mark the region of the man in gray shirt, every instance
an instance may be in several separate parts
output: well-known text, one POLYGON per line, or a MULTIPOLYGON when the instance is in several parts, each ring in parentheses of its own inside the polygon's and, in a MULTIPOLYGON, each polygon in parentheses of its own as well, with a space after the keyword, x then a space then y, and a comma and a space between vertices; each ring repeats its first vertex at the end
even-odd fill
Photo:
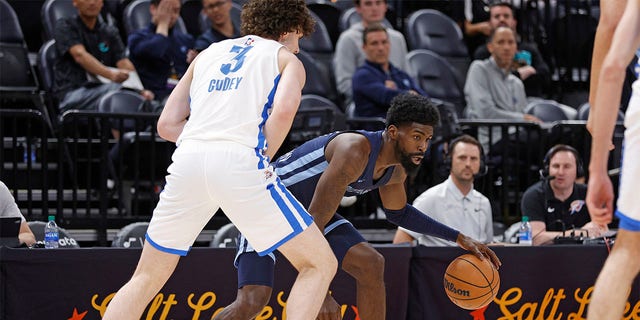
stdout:
MULTIPOLYGON (((362 35, 365 27, 373 23, 383 23, 387 9, 387 4, 386 0, 354 0, 356 10, 360 15, 363 20, 359 23, 355 24, 341 34, 336 44, 333 62, 337 88, 340 94, 344 96, 346 105, 352 101, 352 77, 358 67, 364 64, 366 58, 363 49, 362 35)), ((391 49, 390 50, 389 60, 394 66, 404 71, 407 69, 406 59, 407 51, 407 46, 403 34, 389 27, 387 32, 391 49)))
POLYGON ((467 113, 469 118, 485 119, 516 120, 524 120, 540 122, 539 118, 523 113, 528 101, 522 81, 511 73, 511 65, 517 49, 514 31, 507 27, 498 27, 493 32, 487 45, 491 55, 489 59, 473 61, 468 72, 464 91, 467 102, 467 113))
MULTIPOLYGON (((482 160, 482 147, 476 139, 468 135, 463 135, 450 142, 446 161, 450 166, 450 174, 447 180, 429 189, 416 198, 412 205, 439 222, 453 227, 463 232, 478 241, 485 243, 493 242, 493 229, 492 212, 489 199, 472 188, 475 176, 486 170, 485 165, 482 160)), ((421 234, 399 227, 392 243, 400 243, 418 240, 418 244, 429 246, 452 246, 448 242, 429 235, 421 234)))
MULTIPOLYGON (((473 119, 518 120, 523 120, 541 123, 540 119, 532 115, 526 114, 524 110, 528 103, 523 83, 520 79, 511 73, 511 67, 517 48, 516 40, 514 31, 508 27, 499 27, 494 29, 487 44, 491 57, 487 59, 473 61, 469 69, 464 89, 467 105, 465 112, 467 117, 473 119)), ((487 128, 481 128, 478 132, 478 139, 486 149, 489 145, 489 134, 487 128)), ((500 127, 494 127, 492 131, 493 141, 497 141, 501 139, 500 127)))

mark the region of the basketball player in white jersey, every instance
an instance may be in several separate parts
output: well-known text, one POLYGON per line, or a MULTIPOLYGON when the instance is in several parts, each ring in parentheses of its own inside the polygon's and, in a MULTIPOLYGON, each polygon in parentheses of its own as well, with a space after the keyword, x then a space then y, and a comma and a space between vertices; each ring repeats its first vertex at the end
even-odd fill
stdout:
POLYGON ((215 43, 198 55, 170 96, 158 122, 158 133, 165 139, 177 142, 178 147, 173 155, 166 184, 150 223, 141 257, 132 279, 119 290, 106 311, 103 319, 139 319, 148 303, 173 273, 180 256, 186 255, 196 238, 218 208, 222 208, 228 217, 263 256, 278 249, 300 273, 287 300, 286 312, 288 320, 315 319, 337 268, 337 262, 327 242, 305 209, 286 189, 269 164, 270 159, 281 145, 290 128, 300 101, 306 73, 302 64, 293 54, 299 51, 298 40, 313 31, 314 22, 303 0, 252 0, 245 4, 242 14, 242 29, 244 37, 215 43))
MULTIPOLYGON (((640 80, 636 80, 632 86, 632 96, 625 115, 625 131, 620 183, 616 211, 616 215, 620 220, 616 242, 602 269, 595 285, 588 311, 588 319, 599 320, 613 319, 617 320, 622 318, 628 294, 633 281, 640 270, 640 199, 637 195, 637 183, 640 179, 640 166, 638 162, 640 155, 640 80)), ((640 44, 640 0, 628 0, 621 20, 616 29, 611 46, 604 60, 597 85, 598 89, 595 99, 596 110, 593 115, 592 144, 587 202, 592 221, 604 225, 612 221, 614 195, 611 181, 607 175, 608 155, 620 103, 622 87, 625 76, 625 69, 632 58, 638 59, 640 44)), ((636 66, 636 76, 640 68, 640 61, 636 66)))

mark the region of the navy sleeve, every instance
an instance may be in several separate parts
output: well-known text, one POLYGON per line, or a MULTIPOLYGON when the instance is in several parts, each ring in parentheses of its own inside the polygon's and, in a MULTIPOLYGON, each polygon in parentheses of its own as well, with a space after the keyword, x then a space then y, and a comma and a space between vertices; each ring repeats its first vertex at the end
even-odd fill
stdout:
POLYGON ((387 220, 397 225, 412 231, 440 238, 454 242, 456 242, 459 232, 431 218, 414 207, 408 204, 403 209, 399 210, 391 210, 384 208, 387 220))

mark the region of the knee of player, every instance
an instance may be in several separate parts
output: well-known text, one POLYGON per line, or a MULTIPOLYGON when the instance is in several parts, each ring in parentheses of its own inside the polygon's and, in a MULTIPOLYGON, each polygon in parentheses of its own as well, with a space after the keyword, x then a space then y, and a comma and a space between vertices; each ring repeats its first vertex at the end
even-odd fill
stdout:
POLYGON ((314 264, 314 268, 323 273, 327 276, 331 278, 337 273, 338 263, 336 258, 330 250, 329 254, 325 254, 319 257, 316 260, 314 264))
POLYGON ((381 278, 384 273, 385 259, 383 255, 373 249, 372 251, 367 252, 367 255, 362 258, 363 263, 361 264, 363 267, 361 271, 363 273, 368 277, 377 278, 381 278))
POLYGON ((361 281, 366 280, 375 281, 383 279, 385 262, 384 256, 374 249, 362 252, 356 257, 349 262, 347 262, 347 266, 343 260, 343 267, 350 270, 345 270, 361 281))

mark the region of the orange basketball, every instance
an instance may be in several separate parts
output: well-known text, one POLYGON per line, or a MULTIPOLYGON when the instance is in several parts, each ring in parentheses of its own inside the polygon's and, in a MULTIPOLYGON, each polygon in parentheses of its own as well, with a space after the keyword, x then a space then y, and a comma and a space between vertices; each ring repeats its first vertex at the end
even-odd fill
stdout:
POLYGON ((458 257, 451 262, 447 268, 444 277, 444 287, 447 295, 453 303, 464 309, 473 310, 478 309, 487 305, 492 301, 497 294, 500 284, 500 278, 498 272, 488 259, 481 260, 471 254, 465 254, 458 257))

